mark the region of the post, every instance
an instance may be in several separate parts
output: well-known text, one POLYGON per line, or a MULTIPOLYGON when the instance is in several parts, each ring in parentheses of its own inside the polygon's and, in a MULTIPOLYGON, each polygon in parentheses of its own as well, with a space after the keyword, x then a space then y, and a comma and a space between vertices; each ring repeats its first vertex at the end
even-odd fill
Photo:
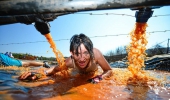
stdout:
POLYGON ((168 39, 167 48, 167 55, 169 52, 169 41, 170 39, 168 39))

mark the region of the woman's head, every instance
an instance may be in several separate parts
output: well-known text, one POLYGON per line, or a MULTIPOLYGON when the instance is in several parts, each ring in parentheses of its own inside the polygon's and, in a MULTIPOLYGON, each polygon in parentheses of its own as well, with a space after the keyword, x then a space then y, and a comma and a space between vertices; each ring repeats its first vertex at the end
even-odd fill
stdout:
POLYGON ((77 35, 77 34, 73 36, 70 41, 70 51, 74 57, 75 58, 77 58, 77 60, 80 60, 80 58, 84 58, 84 60, 93 59, 94 57, 93 48, 93 44, 89 37, 85 36, 87 35, 81 34, 77 35))

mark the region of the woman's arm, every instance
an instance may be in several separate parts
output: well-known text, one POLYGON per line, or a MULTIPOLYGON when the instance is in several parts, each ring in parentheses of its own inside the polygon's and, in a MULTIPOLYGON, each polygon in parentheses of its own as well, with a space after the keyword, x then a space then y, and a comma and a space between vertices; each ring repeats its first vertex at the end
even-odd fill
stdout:
MULTIPOLYGON (((55 74, 55 73, 60 71, 63 70, 62 68, 57 65, 57 66, 54 67, 47 70, 45 70, 45 74, 47 75, 51 75, 55 74)), ((73 68, 72 60, 70 56, 69 59, 68 57, 65 61, 65 67, 64 65, 65 69, 69 68, 73 68)))
POLYGON ((56 66, 55 66, 51 68, 44 71, 45 75, 51 75, 55 74, 55 73, 60 71, 60 69, 58 65, 56 66))
POLYGON ((113 74, 112 70, 109 64, 102 54, 98 49, 94 48, 94 53, 95 59, 100 66, 103 70, 103 72, 101 76, 103 77, 101 78, 105 78, 103 79, 111 77, 113 74))
MULTIPOLYGON (((43 74, 38 71, 40 70, 34 70, 36 71, 26 72, 25 72, 19 76, 20 81, 21 80, 28 79, 26 78, 31 77, 32 80, 36 80, 37 78, 38 77, 34 74, 37 73, 43 74)), ((57 72, 58 70, 59 72, 59 67, 57 66, 53 66, 55 67, 52 67, 48 69, 44 70, 44 74, 47 75, 52 75, 52 74, 57 72)))
MULTIPOLYGON (((58 66, 54 66, 48 69, 44 70, 44 74, 47 75, 52 75, 64 69, 61 68, 57 65, 58 66)), ((20 75, 19 79, 23 80, 30 76, 32 76, 32 80, 35 80, 36 78, 36 76, 32 74, 37 73, 38 73, 38 69, 37 71, 30 72, 26 72, 21 75, 20 75)), ((66 67, 65 68, 71 67, 72 65, 71 58, 70 57, 65 60, 65 65, 66 67)))

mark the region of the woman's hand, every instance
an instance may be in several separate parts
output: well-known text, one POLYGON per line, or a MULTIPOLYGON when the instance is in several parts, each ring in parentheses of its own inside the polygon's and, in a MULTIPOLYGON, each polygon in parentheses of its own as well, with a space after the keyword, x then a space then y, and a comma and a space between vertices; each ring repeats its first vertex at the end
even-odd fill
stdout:
POLYGON ((102 79, 102 75, 98 75, 88 80, 88 82, 95 84, 100 82, 102 79))
POLYGON ((113 71, 111 70, 107 70, 109 71, 105 71, 102 75, 102 79, 110 79, 111 76, 113 76, 113 71))
POLYGON ((88 82, 95 84, 98 83, 103 79, 110 79, 110 78, 113 74, 112 70, 107 70, 109 71, 105 71, 103 74, 99 75, 96 76, 88 80, 88 82))
POLYGON ((32 80, 36 80, 40 78, 41 76, 41 74, 36 72, 26 72, 21 75, 19 77, 20 80, 27 80, 31 81, 32 80))

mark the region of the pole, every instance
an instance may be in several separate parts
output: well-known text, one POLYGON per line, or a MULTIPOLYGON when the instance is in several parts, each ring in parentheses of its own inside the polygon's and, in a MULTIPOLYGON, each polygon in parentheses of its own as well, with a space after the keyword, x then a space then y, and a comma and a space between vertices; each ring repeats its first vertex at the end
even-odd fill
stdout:
POLYGON ((170 39, 168 39, 167 48, 167 55, 169 52, 169 41, 170 39))

